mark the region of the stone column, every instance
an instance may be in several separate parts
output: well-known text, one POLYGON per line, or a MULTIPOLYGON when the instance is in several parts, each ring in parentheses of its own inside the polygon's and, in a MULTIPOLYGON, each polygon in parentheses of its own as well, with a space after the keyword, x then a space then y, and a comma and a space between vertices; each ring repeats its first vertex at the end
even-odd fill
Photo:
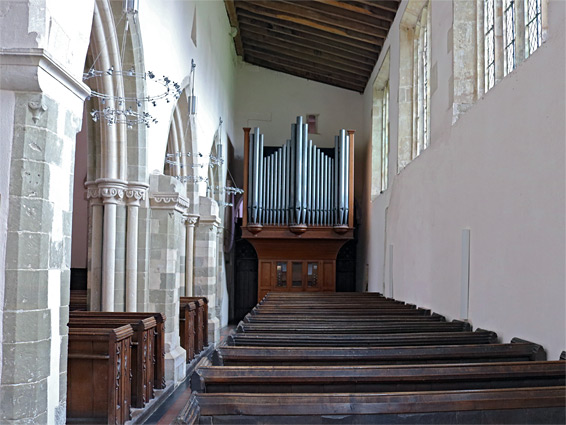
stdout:
POLYGON ((93 311, 101 311, 101 299, 102 263, 102 237, 103 233, 102 229, 103 223, 103 204, 99 195, 99 191, 95 182, 87 182, 85 185, 87 189, 86 195, 91 207, 89 230, 89 248, 88 250, 89 264, 87 276, 87 296, 89 309, 93 311))
MULTIPOLYGON (((0 111, 0 156, 0 218, 2 229, 0 233, 0 350, 2 361, 0 380, 0 423, 38 423, 65 424, 67 354, 68 336, 67 332, 70 273, 73 171, 76 134, 81 128, 83 102, 90 90, 72 76, 42 48, 0 49, 0 111)), ((26 4, 21 7, 5 8, 2 17, 4 23, 16 19, 12 15, 28 9, 26 4)))
POLYGON ((185 378, 186 351, 180 346, 179 323, 179 293, 184 282, 181 282, 182 269, 181 264, 181 255, 184 250, 185 241, 183 219, 189 205, 188 199, 181 195, 184 191, 183 185, 177 180, 169 176, 159 175, 150 175, 150 185, 149 200, 151 211, 149 285, 149 294, 148 307, 150 311, 158 311, 166 314, 165 335, 165 355, 166 381, 178 382, 185 378))
POLYGON ((127 231, 126 254, 126 312, 137 312, 137 274, 138 268, 137 266, 138 260, 137 256, 138 252, 138 216, 140 201, 145 200, 148 185, 141 183, 130 183, 125 193, 127 200, 127 231))
POLYGON ((217 316, 217 297, 216 293, 218 265, 217 262, 217 230, 220 224, 220 219, 218 211, 218 204, 213 199, 206 197, 199 197, 200 217, 196 230, 194 280, 194 292, 195 296, 204 296, 208 298, 209 323, 208 327, 210 343, 218 343, 220 336, 220 322, 217 316))
POLYGON ((185 268, 185 296, 193 296, 194 256, 194 235, 195 225, 198 220, 198 215, 188 214, 185 218, 186 231, 185 268))
POLYGON ((113 179, 97 179, 97 183, 104 206, 104 217, 102 245, 102 311, 112 312, 115 311, 115 274, 116 252, 116 216, 117 204, 122 201, 126 182, 113 179))

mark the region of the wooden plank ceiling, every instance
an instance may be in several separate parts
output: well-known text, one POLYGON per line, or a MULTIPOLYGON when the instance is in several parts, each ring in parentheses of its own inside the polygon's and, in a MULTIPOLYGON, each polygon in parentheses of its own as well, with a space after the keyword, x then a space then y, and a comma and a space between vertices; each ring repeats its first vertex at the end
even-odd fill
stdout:
POLYGON ((234 39, 237 54, 243 57, 245 61, 251 64, 362 93, 365 89, 399 5, 400 0, 254 0, 224 0, 231 26, 237 29, 234 39))

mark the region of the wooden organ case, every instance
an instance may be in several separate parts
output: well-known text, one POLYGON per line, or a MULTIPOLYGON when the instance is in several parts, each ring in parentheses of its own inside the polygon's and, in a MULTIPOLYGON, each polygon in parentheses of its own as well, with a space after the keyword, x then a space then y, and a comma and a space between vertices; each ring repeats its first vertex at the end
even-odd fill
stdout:
POLYGON ((291 137, 280 147, 264 146, 264 137, 257 126, 251 134, 251 128, 244 128, 244 195, 242 237, 250 241, 258 254, 258 302, 270 291, 289 292, 315 291, 334 292, 336 288, 336 259, 341 246, 353 238, 354 212, 353 162, 354 154, 354 130, 341 130, 334 140, 334 148, 319 148, 308 139, 308 125, 304 123, 302 117, 298 117, 296 123, 291 125, 291 137))

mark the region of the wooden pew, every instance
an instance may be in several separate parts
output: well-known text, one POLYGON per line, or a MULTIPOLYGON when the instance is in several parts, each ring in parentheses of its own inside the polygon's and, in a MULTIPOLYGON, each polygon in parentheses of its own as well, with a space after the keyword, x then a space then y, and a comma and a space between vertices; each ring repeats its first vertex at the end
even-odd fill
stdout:
POLYGON ((188 363, 195 357, 195 353, 199 343, 199 335, 197 328, 201 322, 197 323, 197 318, 198 302, 194 301, 180 302, 180 322, 179 324, 180 340, 181 347, 186 350, 186 362, 188 363))
POLYGON ((163 313, 155 312, 139 312, 135 313, 129 312, 97 312, 89 311, 87 312, 76 311, 68 313, 70 318, 87 317, 87 318, 98 317, 123 318, 134 319, 142 319, 148 317, 153 317, 156 322, 156 327, 154 345, 155 350, 154 369, 154 389, 163 389, 166 387, 165 376, 165 352, 164 327, 166 318, 163 313))
POLYGON ((70 290, 69 311, 87 311, 87 290, 70 290))
POLYGON ((112 329, 108 328, 101 329, 69 328, 67 379, 67 423, 99 423, 122 424, 129 420, 130 412, 130 399, 131 343, 133 330, 130 324, 112 329))
POLYGON ((155 349, 154 345, 156 328, 156 322, 154 317, 136 318, 94 317, 75 317, 71 316, 68 323, 69 328, 83 329, 94 328, 112 328, 129 324, 133 330, 131 353, 131 375, 132 379, 131 386, 131 403, 132 407, 141 408, 154 397, 153 391, 154 387, 154 365, 155 349))
POLYGON ((208 299, 205 297, 180 297, 180 303, 191 302, 198 302, 197 319, 197 325, 198 343, 195 349, 197 353, 201 351, 206 347, 208 347, 208 299))
POLYGON ((293 333, 298 335, 305 334, 339 334, 362 335, 397 333, 438 332, 452 332, 471 331, 471 324, 461 321, 444 322, 434 321, 422 321, 375 323, 359 323, 354 320, 346 323, 342 322, 338 322, 330 324, 326 323, 313 323, 305 322, 298 324, 293 322, 283 323, 249 323, 241 322, 237 328, 237 332, 242 332, 248 334, 262 334, 293 333))
POLYGON ((566 419, 565 410, 566 386, 529 388, 443 391, 405 393, 327 394, 255 394, 245 393, 223 394, 197 394, 201 424, 222 423, 229 424, 313 424, 328 423, 351 424, 413 424, 418 423, 483 424, 487 423, 508 424, 553 424, 564 423, 566 419))
POLYGON ((497 335, 493 332, 479 329, 473 332, 431 332, 388 334, 364 335, 336 334, 305 334, 283 333, 261 334, 236 333, 228 336, 226 340, 226 345, 244 346, 285 347, 342 347, 371 346, 375 347, 398 346, 449 345, 476 344, 488 344, 497 342, 497 335))
POLYGON ((266 310, 255 309, 251 311, 251 316, 256 316, 278 318, 290 317, 321 318, 344 317, 342 318, 393 316, 431 316, 431 310, 417 308, 403 309, 398 309, 394 308, 384 309, 367 308, 351 309, 339 311, 335 310, 322 311, 318 310, 309 310, 305 308, 304 310, 294 311, 289 311, 284 309, 266 310))
POLYGON ((381 322, 395 322, 424 321, 445 322, 446 320, 444 316, 434 313, 430 315, 394 315, 364 316, 353 317, 349 316, 328 315, 328 316, 321 315, 317 316, 297 315, 254 314, 248 313, 241 321, 245 323, 319 323, 321 324, 350 322, 354 321, 358 323, 368 322, 372 323, 381 322))
POLYGON ((449 345, 437 346, 422 346, 378 347, 341 347, 325 348, 251 347, 221 346, 217 348, 219 365, 234 366, 265 365, 270 366, 301 365, 335 365, 374 365, 444 363, 457 363, 517 361, 539 361, 546 360, 546 353, 540 345, 515 338, 508 344, 449 345))
POLYGON ((197 372, 200 377, 200 386, 192 389, 200 392, 215 393, 339 393, 437 391, 506 388, 566 386, 566 369, 563 361, 528 361, 522 362, 452 364, 376 366, 221 366, 201 367, 197 372))

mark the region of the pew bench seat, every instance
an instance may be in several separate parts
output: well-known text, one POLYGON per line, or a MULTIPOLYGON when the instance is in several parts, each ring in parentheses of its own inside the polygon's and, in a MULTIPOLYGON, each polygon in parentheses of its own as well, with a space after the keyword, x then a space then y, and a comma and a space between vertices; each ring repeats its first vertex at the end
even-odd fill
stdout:
POLYGON ((566 386, 533 388, 443 391, 402 393, 338 394, 285 394, 281 393, 265 394, 236 393, 200 394, 196 395, 200 411, 200 424, 224 423, 228 424, 315 424, 326 423, 349 424, 404 424, 427 423, 474 424, 496 423, 501 424, 556 424, 565 422, 566 386))
POLYGON ((320 334, 268 333, 260 334, 236 333, 229 336, 226 340, 227 345, 246 346, 268 346, 291 347, 332 347, 379 346, 406 346, 480 344, 488 344, 497 342, 497 336, 493 331, 477 330, 473 332, 431 332, 409 333, 365 335, 337 334, 320 334))
POLYGON ((523 362, 452 364, 422 365, 369 366, 214 366, 199 368, 197 372, 200 378, 200 385, 194 390, 210 393, 225 393, 229 392, 244 393, 338 393, 435 391, 530 387, 566 386, 566 369, 564 361, 529 361, 523 362))
POLYGON ((269 365, 277 366, 292 365, 341 365, 364 364, 370 365, 391 364, 450 363, 460 363, 502 361, 521 361, 546 360, 546 353, 540 345, 514 338, 511 343, 503 344, 454 345, 434 346, 367 347, 335 347, 331 348, 301 347, 255 347, 221 346, 217 348, 219 364, 228 366, 269 365))

